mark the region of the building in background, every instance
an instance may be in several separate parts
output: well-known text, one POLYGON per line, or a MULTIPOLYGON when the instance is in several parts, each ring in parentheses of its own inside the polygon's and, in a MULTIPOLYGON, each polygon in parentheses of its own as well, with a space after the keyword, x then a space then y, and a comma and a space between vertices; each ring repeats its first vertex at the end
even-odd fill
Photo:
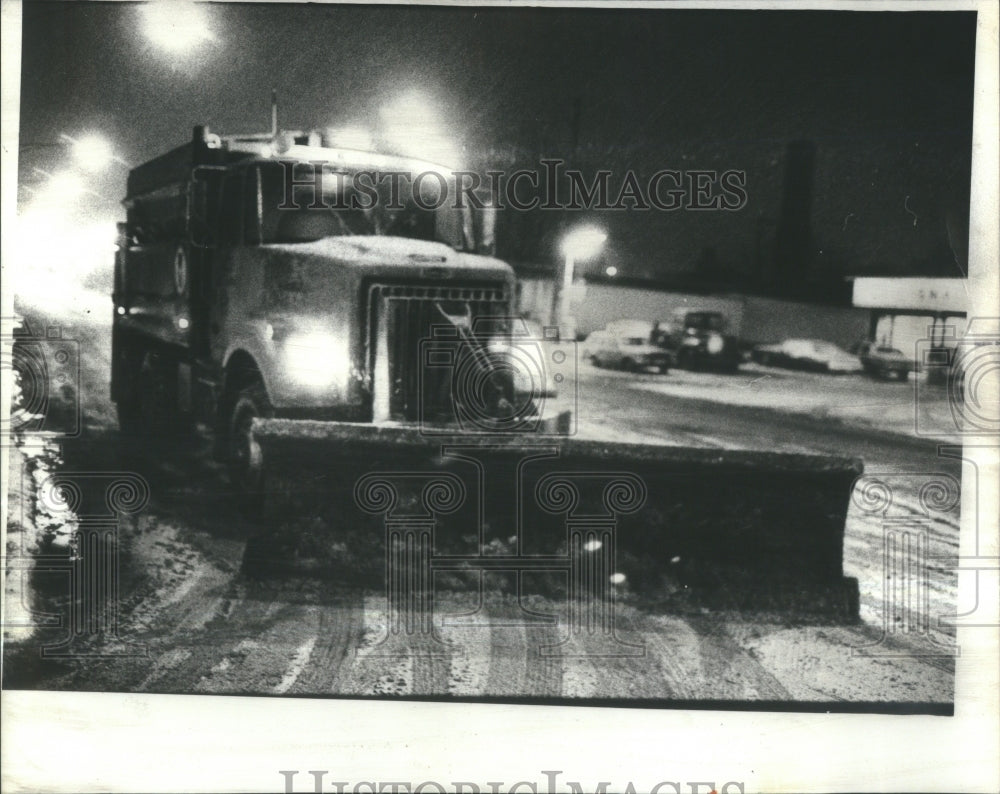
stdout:
MULTIPOLYGON (((571 288, 569 312, 575 321, 578 336, 582 337, 617 320, 642 320, 652 323, 668 319, 677 309, 686 308, 721 312, 727 317, 729 330, 746 344, 773 343, 789 338, 813 338, 826 340, 847 348, 868 336, 871 313, 863 308, 824 305, 732 292, 697 292, 632 282, 596 281, 577 280, 571 288)), ((544 270, 533 271, 520 267, 518 271, 518 308, 521 313, 542 322, 550 322, 552 275, 544 270)))
POLYGON ((968 304, 968 281, 960 278, 866 277, 855 277, 853 281, 853 306, 871 311, 869 338, 884 345, 896 348, 915 358, 920 343, 933 348, 955 347, 964 330, 968 304))

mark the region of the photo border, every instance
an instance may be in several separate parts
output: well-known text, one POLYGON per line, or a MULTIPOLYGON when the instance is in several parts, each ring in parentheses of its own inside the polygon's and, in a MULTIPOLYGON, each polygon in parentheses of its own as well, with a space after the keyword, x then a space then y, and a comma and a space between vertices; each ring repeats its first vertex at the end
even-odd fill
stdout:
MULTIPOLYGON (((560 770, 560 781, 611 782, 608 790, 647 790, 660 781, 681 781, 683 790, 708 791, 707 782, 743 781, 745 791, 996 791, 1000 786, 996 753, 1000 725, 998 628, 958 627, 962 655, 956 660, 955 716, 690 711, 566 706, 292 699, 287 698, 4 691, 2 697, 2 782, 6 791, 282 791, 281 770, 302 770, 298 790, 311 790, 306 770, 329 770, 328 781, 474 781, 486 791, 487 781, 504 781, 504 791, 518 781, 534 781, 544 791, 546 771, 560 770)), ((670 3, 671 10, 696 8, 867 11, 978 10, 969 257, 970 317, 997 317, 998 204, 998 5, 990 0, 959 2, 682 2, 670 3)), ((20 6, 13 0, 3 0, 3 228, 3 261, 7 261, 16 201, 20 34, 20 6)), ((998 493, 979 493, 980 516, 963 514, 960 555, 972 556, 969 523, 979 519, 979 557, 997 559, 998 493)), ((997 570, 978 573, 980 607, 994 624, 998 610, 997 570)), ((971 447, 983 482, 998 482, 997 447, 971 447)), ((975 602, 973 576, 959 576, 959 609, 975 602)), ((621 7, 625 3, 594 1, 587 8, 621 7)), ((3 294, 3 316, 11 316, 11 294, 3 294)), ((662 3, 628 3, 629 8, 663 8, 662 3)), ((502 5, 498 3, 450 2, 433 5, 502 5)), ((8 495, 4 491, 0 508, 6 517, 8 495)), ((529 6, 535 3, 516 0, 503 6, 529 6)), ((7 450, 1 447, 3 472, 7 470, 7 450)), ((551 5, 566 8, 581 4, 560 1, 551 5)))

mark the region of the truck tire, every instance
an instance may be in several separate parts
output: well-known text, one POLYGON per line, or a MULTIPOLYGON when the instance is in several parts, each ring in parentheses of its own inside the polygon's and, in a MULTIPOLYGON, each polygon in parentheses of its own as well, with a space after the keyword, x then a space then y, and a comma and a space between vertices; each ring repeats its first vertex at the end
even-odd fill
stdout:
POLYGON ((229 416, 227 460, 232 487, 241 506, 249 512, 259 509, 263 503, 264 459, 261 448, 253 438, 251 431, 253 419, 270 417, 274 414, 264 386, 258 382, 244 388, 237 394, 229 416))

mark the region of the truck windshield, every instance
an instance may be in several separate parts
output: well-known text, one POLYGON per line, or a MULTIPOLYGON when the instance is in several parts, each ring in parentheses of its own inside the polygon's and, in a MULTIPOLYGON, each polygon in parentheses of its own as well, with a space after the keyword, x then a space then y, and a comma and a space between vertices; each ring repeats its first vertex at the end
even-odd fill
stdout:
POLYGON ((438 214, 451 210, 446 203, 435 209, 439 180, 423 179, 419 197, 421 205, 414 200, 412 180, 402 178, 376 182, 367 175, 359 176, 330 167, 301 163, 293 165, 276 162, 261 166, 261 241, 265 243, 308 242, 332 236, 392 236, 426 240, 440 240, 455 246, 456 241, 443 239, 438 214))

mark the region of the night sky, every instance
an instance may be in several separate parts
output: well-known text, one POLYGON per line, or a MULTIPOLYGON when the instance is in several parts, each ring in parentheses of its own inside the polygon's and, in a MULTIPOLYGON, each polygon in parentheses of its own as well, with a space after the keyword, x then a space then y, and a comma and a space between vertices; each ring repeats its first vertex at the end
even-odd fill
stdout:
MULTIPOLYGON (((859 273, 963 275, 966 254, 975 26, 974 12, 902 13, 720 11, 215 5, 208 9, 214 40, 183 56, 167 56, 142 35, 136 5, 35 2, 24 4, 20 174, 29 187, 67 155, 56 143, 59 133, 99 132, 112 141, 118 154, 133 165, 187 140, 195 123, 206 123, 219 132, 263 131, 269 123, 270 88, 278 89, 282 128, 377 124, 379 108, 402 91, 417 89, 431 98, 467 162, 483 167, 533 166, 542 157, 562 157, 586 173, 610 168, 618 179, 629 168, 646 175, 663 168, 746 170, 748 204, 739 212, 670 212, 536 213, 506 220, 505 255, 517 263, 545 266, 553 261, 559 230, 584 218, 608 228, 609 247, 592 271, 614 263, 625 277, 702 279, 753 288, 774 280, 774 238, 780 222, 788 143, 803 139, 815 146, 809 255, 800 275, 813 283, 859 273)), ((94 178, 94 205, 113 213, 124 191, 124 167, 94 178)))

